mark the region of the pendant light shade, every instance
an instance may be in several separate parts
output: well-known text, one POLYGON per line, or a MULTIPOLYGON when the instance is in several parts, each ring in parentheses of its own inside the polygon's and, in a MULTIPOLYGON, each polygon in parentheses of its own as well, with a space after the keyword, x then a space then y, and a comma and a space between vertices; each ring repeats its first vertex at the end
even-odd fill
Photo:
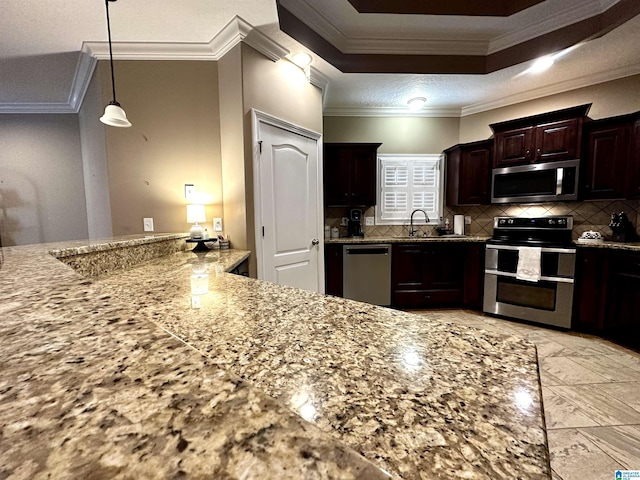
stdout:
POLYGON ((110 60, 111 75, 113 99, 106 107, 103 116, 99 118, 101 122, 107 125, 117 127, 131 127, 132 125, 127 119, 125 111, 117 101, 116 96, 115 79, 114 72, 112 46, 110 26, 109 9, 109 1, 115 2, 117 0, 105 0, 108 36, 110 60))
POLYGON ((102 117, 100 117, 100 121, 105 124, 110 126, 119 127, 131 127, 131 124, 128 120, 125 112, 122 108, 119 103, 111 101, 105 108, 105 111, 102 117))

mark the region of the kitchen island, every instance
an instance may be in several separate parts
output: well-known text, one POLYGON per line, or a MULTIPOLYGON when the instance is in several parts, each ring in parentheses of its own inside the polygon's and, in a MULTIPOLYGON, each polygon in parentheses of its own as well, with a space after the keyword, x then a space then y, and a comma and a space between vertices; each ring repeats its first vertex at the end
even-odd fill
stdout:
POLYGON ((387 478, 382 468, 396 478, 550 479, 535 347, 518 337, 501 335, 384 308, 290 288, 221 272, 232 268, 221 250, 200 255, 179 250, 126 268, 81 275, 49 254, 63 250, 62 246, 5 247, 0 274, 2 376, 0 388, 0 472, 20 478, 81 477, 90 471, 98 478, 387 478))

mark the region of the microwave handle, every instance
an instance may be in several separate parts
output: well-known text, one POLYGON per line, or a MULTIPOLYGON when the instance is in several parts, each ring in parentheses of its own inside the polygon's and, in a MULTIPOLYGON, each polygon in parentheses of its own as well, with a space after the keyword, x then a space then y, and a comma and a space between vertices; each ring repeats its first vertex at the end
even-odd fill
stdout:
POLYGON ((556 169, 556 195, 560 195, 564 192, 562 188, 563 184, 564 168, 560 167, 556 169))

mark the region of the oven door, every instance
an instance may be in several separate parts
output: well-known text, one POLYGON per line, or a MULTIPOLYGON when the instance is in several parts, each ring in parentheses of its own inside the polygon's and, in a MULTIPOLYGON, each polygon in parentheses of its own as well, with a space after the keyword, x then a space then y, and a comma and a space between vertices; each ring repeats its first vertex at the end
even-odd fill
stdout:
POLYGON ((541 265, 541 279, 537 282, 530 282, 516 279, 516 275, 519 247, 508 245, 486 245, 485 284, 483 310, 488 313, 566 328, 570 328, 573 302, 575 259, 575 248, 542 248, 541 265))

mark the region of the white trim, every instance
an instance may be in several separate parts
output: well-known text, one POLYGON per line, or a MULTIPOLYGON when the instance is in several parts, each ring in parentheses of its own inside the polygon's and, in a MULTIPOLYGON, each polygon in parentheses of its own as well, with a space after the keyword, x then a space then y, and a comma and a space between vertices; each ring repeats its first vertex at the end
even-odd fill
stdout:
POLYGON ((461 109, 457 107, 424 107, 418 111, 412 111, 407 107, 398 108, 394 107, 329 107, 323 110, 323 116, 348 117, 442 117, 446 118, 450 117, 457 118, 461 116, 461 109))
POLYGON ((609 70, 598 74, 591 74, 539 88, 508 96, 502 97, 496 100, 469 105, 461 109, 461 117, 483 112, 506 106, 546 97, 552 95, 562 93, 611 81, 635 75, 640 74, 640 62, 613 70, 609 70))
POLYGON ((251 113, 253 157, 254 220, 256 255, 257 273, 258 279, 264 279, 264 268, 261 229, 262 225, 261 188, 260 170, 258 163, 260 159, 260 124, 267 124, 311 139, 316 141, 318 160, 317 164, 318 186, 318 203, 317 208, 318 230, 318 238, 320 242, 318 250, 318 282, 320 293, 324 293, 324 238, 323 234, 324 212, 323 206, 324 204, 322 184, 323 167, 322 144, 322 134, 305 128, 277 117, 252 108, 251 113))
MULTIPOLYGON (((277 61, 289 54, 289 50, 271 39, 237 15, 214 36, 211 41, 202 43, 156 42, 112 42, 114 60, 182 60, 217 61, 240 42, 244 42, 272 60, 277 61)), ((0 103, 0 113, 78 113, 98 61, 109 59, 108 42, 83 42, 69 95, 68 103, 0 103)), ((322 78, 317 74, 319 84, 323 84, 322 78)))

